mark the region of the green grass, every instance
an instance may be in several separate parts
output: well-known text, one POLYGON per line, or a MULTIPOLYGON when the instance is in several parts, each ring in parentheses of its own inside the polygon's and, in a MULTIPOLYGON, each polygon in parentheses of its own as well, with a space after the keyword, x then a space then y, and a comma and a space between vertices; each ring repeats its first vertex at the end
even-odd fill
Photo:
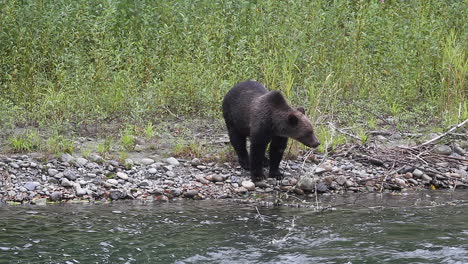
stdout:
POLYGON ((56 155, 67 153, 72 154, 74 150, 75 146, 73 142, 73 140, 66 138, 65 137, 61 135, 55 134, 47 139, 45 145, 45 150, 56 155))
POLYGON ((8 144, 12 151, 17 152, 28 152, 38 150, 41 146, 41 140, 39 135, 37 131, 33 130, 32 131, 28 131, 21 134, 10 136, 8 139, 8 144))
POLYGON ((35 125, 97 123, 114 121, 134 123, 170 113, 178 115, 220 116, 220 103, 227 90, 238 81, 252 78, 265 83, 268 88, 282 90, 294 104, 308 107, 314 116, 325 114, 338 108, 348 107, 343 102, 365 100, 370 107, 378 107, 384 113, 398 116, 425 105, 434 107, 424 114, 454 122, 468 117, 467 90, 466 82, 468 33, 466 19, 467 2, 462 0, 446 1, 433 0, 423 1, 328 1, 246 1, 219 0, 209 1, 151 1, 147 0, 83 1, 64 0, 52 1, 0 1, 0 128, 24 124, 35 125))

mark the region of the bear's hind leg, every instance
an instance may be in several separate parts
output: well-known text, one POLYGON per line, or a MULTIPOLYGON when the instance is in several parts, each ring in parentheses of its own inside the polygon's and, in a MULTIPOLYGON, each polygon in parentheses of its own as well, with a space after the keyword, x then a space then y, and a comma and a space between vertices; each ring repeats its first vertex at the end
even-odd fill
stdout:
POLYGON ((273 137, 270 146, 269 152, 270 160, 269 177, 271 178, 275 178, 279 180, 282 179, 283 176, 279 169, 279 166, 283 156, 284 150, 286 149, 287 145, 288 138, 286 137, 281 137, 275 136, 277 137, 273 137))
POLYGON ((249 156, 246 147, 246 137, 240 134, 232 128, 228 128, 228 133, 230 140, 231 144, 233 147, 238 157, 239 163, 242 168, 248 170, 250 169, 249 156))

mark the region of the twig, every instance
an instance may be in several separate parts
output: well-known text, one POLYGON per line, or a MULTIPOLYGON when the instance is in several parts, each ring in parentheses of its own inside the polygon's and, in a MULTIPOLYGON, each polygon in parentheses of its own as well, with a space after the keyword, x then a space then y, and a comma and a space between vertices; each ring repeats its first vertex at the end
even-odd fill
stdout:
POLYGON ((330 122, 327 123, 334 129, 343 134, 358 140, 361 140, 361 138, 355 135, 348 132, 342 130, 338 128, 330 122))
POLYGON ((265 221, 264 217, 261 215, 259 211, 257 206, 255 206, 257 212, 259 216, 263 223, 265 221))
POLYGON ((435 142, 445 136, 458 128, 463 126, 464 125, 468 122, 468 119, 465 119, 464 121, 454 126, 446 132, 440 135, 417 146, 412 147, 415 148, 416 148, 424 146, 432 143, 435 142))

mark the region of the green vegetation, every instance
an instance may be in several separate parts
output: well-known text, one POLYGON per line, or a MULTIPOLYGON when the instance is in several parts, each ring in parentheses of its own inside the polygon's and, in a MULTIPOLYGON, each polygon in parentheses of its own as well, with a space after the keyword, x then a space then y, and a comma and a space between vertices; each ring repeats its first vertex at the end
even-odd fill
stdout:
POLYGON ((120 139, 120 143, 123 148, 128 151, 131 150, 133 150, 136 144, 135 128, 134 126, 129 125, 122 131, 120 139))
POLYGON ((16 135, 14 135, 8 138, 8 142, 10 147, 12 151, 17 152, 27 152, 37 150, 41 147, 41 143, 39 135, 37 131, 35 130, 31 130, 33 131, 29 131, 16 135))
MULTIPOLYGON (((431 117, 427 121, 442 119, 452 122, 468 117, 466 74, 468 65, 466 53, 468 44, 466 16, 467 2, 462 0, 394 1, 367 0, 347 1, 246 1, 219 0, 209 1, 134 1, 126 0, 104 1, 82 1, 64 0, 54 1, 0 1, 0 128, 22 124, 48 126, 55 124, 105 123, 112 121, 136 123, 169 113, 179 115, 220 116, 220 101, 227 90, 236 82, 247 79, 258 79, 269 88, 282 90, 294 104, 306 106, 315 117, 332 112, 341 113, 347 102, 361 101, 370 108, 379 108, 382 114, 404 116, 416 109, 430 109, 420 114, 431 117)), ((133 147, 132 140, 125 134, 120 140, 125 149, 133 147)), ((29 146, 9 141, 15 148, 22 149, 29 146)), ((145 132, 149 138, 153 129, 147 126, 145 132)), ((109 151, 109 146, 102 146, 101 153, 109 151)), ((343 120, 353 120, 354 112, 343 120)))
POLYGON ((75 146, 74 145, 73 141, 70 139, 68 139, 61 135, 55 134, 47 140, 45 146, 46 150, 50 153, 56 154, 56 155, 65 153, 69 153, 72 154, 75 146))
POLYGON ((112 138, 110 137, 106 137, 103 141, 98 144, 97 145, 97 152, 102 155, 108 154, 110 152, 112 143, 112 138))

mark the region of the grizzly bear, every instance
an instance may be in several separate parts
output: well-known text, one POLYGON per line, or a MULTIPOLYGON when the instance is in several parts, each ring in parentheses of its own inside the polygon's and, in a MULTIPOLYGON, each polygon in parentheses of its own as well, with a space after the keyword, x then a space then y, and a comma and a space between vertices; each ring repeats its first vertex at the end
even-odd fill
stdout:
POLYGON ((265 179, 263 171, 263 164, 265 157, 265 151, 269 143, 269 178, 281 179, 282 175, 279 170, 279 166, 289 137, 299 141, 309 147, 317 147, 320 143, 315 135, 311 121, 305 116, 305 112, 303 108, 294 109, 290 107, 280 91, 268 91, 261 83, 254 81, 245 81, 237 84, 224 96, 222 107, 223 115, 227 128, 230 141, 237 155, 241 167, 251 172, 251 177, 254 182, 265 179), (250 137, 250 159, 246 147, 246 137, 250 137))

